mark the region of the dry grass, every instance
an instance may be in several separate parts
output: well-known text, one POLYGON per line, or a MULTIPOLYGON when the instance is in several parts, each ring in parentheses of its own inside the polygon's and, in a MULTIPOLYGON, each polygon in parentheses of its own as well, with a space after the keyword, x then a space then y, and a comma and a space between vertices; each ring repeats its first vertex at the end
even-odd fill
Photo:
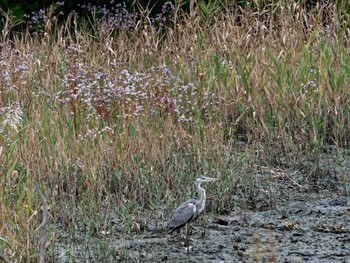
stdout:
MULTIPOLYGON (((340 147, 349 147, 350 121, 350 71, 348 18, 340 16, 333 6, 327 8, 328 16, 323 18, 323 8, 308 13, 298 5, 270 5, 259 11, 244 10, 218 13, 206 25, 194 16, 188 18, 178 13, 176 26, 160 34, 147 16, 141 18, 133 30, 118 31, 93 25, 94 31, 76 21, 76 17, 72 14, 61 28, 46 20, 43 38, 32 37, 29 33, 13 33, 8 19, 1 38, 0 78, 0 171, 2 188, 0 192, 0 251, 13 261, 29 262, 38 257, 40 214, 40 201, 33 192, 32 179, 39 182, 50 206, 51 222, 59 224, 68 232, 79 226, 96 229, 89 234, 96 235, 108 226, 111 213, 125 229, 133 230, 133 214, 137 216, 137 209, 151 210, 168 203, 169 209, 193 193, 192 189, 186 188, 198 174, 206 173, 222 178, 208 203, 217 205, 217 212, 230 210, 234 204, 231 197, 238 187, 249 187, 260 165, 279 165, 282 158, 286 158, 289 165, 299 164, 307 153, 317 160, 324 146, 331 144, 340 147), (238 147, 239 142, 245 142, 245 149, 238 147)), ((57 238, 52 228, 48 245, 51 254, 57 238)))

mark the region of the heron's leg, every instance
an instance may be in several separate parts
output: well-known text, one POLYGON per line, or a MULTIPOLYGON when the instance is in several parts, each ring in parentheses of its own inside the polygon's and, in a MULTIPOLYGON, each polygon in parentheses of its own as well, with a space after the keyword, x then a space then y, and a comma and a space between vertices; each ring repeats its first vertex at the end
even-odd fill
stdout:
POLYGON ((189 243, 189 224, 186 224, 185 227, 186 237, 186 241, 187 253, 189 256, 189 246, 190 248, 189 243))
POLYGON ((203 231, 201 235, 201 236, 203 239, 206 235, 208 223, 208 218, 206 213, 205 210, 202 218, 203 222, 203 231))

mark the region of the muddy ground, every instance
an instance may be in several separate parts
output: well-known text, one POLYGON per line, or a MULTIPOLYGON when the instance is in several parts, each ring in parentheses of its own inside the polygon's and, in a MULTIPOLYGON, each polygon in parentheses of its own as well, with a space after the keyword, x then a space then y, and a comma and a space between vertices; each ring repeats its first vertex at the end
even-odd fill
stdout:
POLYGON ((201 222, 194 226, 191 237, 192 250, 188 256, 180 236, 172 235, 168 240, 167 244, 154 239, 158 236, 151 233, 143 234, 141 243, 129 247, 130 261, 135 262, 329 262, 350 262, 350 199, 336 196, 326 191, 316 193, 304 192, 290 194, 288 202, 282 202, 272 209, 264 211, 255 211, 233 212, 229 215, 209 218, 205 236, 202 236, 201 222), (144 241, 149 239, 149 243, 144 241))
POLYGON ((76 241, 75 249, 70 249, 68 257, 66 248, 67 240, 63 240, 56 250, 54 262, 175 262, 319 262, 339 262, 350 263, 350 204, 349 191, 350 171, 349 162, 344 166, 335 165, 332 155, 328 155, 322 162, 317 173, 305 173, 304 169, 296 170, 263 168, 256 178, 274 177, 274 181, 267 192, 266 187, 256 187, 256 200, 253 207, 232 211, 226 215, 206 215, 203 220, 193 224, 191 236, 191 252, 187 255, 180 234, 167 235, 164 229, 166 222, 146 223, 142 232, 131 240, 117 235, 110 235, 106 243, 108 247, 105 257, 96 259, 93 247, 96 243, 92 239, 88 242, 76 241), (86 248, 93 252, 86 255, 86 248), (314 175, 318 176, 316 183, 314 175), (206 228, 204 236, 202 230, 206 228))

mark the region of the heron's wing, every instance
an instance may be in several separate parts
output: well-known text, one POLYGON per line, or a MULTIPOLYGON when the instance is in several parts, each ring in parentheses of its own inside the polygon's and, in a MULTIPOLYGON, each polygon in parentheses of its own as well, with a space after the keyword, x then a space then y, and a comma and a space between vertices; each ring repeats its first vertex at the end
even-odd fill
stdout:
POLYGON ((192 221, 195 217, 197 208, 196 209, 196 204, 198 201, 194 199, 192 199, 185 202, 178 207, 173 213, 168 224, 167 225, 167 230, 169 233, 184 226, 186 224, 192 221))

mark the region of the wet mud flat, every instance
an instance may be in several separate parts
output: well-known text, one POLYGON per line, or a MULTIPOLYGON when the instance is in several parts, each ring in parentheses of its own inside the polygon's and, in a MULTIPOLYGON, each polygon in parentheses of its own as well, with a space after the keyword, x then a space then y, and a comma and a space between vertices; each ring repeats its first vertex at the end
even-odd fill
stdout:
MULTIPOLYGON (((187 255, 185 247, 178 236, 172 236, 166 241, 161 239, 157 242, 142 242, 129 247, 129 262, 292 262, 350 262, 350 199, 343 197, 326 197, 321 194, 305 194, 296 195, 294 200, 267 211, 248 211, 238 214, 233 213, 229 215, 211 218, 207 224, 206 235, 202 236, 202 228, 199 224, 194 227, 191 237, 192 251, 187 255)), ((152 233, 143 235, 140 239, 145 240, 151 240, 152 233)))
MULTIPOLYGON (((71 255, 75 262, 239 262, 328 262, 337 262, 350 263, 350 198, 346 188, 349 189, 349 173, 336 173, 319 178, 317 186, 305 172, 293 171, 282 171, 283 176, 276 176, 277 180, 269 186, 269 191, 257 184, 255 191, 257 196, 253 207, 241 208, 224 215, 206 214, 203 220, 193 223, 190 240, 191 252, 187 253, 180 233, 168 235, 165 230, 166 221, 157 223, 146 222, 140 234, 135 236, 131 239, 111 235, 107 237, 108 255, 103 259, 96 259, 93 252, 88 258, 83 252, 88 247, 92 251, 94 246, 98 243, 90 240, 85 247, 77 241, 76 249, 71 255)), ((55 262, 67 262, 67 256, 63 242, 57 251, 55 262)), ((277 168, 273 173, 278 175, 281 170, 277 168)), ((263 171, 257 178, 267 176, 263 171)), ((327 164, 322 167, 328 169, 327 164)))
MULTIPOLYGON (((289 200, 278 205, 274 208, 263 211, 248 211, 232 212, 228 215, 216 216, 205 216, 207 219, 206 228, 203 224, 205 220, 194 223, 192 230, 190 244, 192 248, 188 256, 180 233, 169 236, 159 230, 147 231, 129 240, 110 237, 109 246, 114 251, 106 261, 111 262, 292 262, 350 262, 350 197, 334 196, 325 190, 318 193, 305 192, 301 193, 294 193, 289 200), (205 228, 205 235, 202 234, 205 228)), ((88 258, 77 253, 74 262, 97 262, 93 255, 88 258)), ((56 258, 58 262, 65 262, 64 256, 56 258)))

